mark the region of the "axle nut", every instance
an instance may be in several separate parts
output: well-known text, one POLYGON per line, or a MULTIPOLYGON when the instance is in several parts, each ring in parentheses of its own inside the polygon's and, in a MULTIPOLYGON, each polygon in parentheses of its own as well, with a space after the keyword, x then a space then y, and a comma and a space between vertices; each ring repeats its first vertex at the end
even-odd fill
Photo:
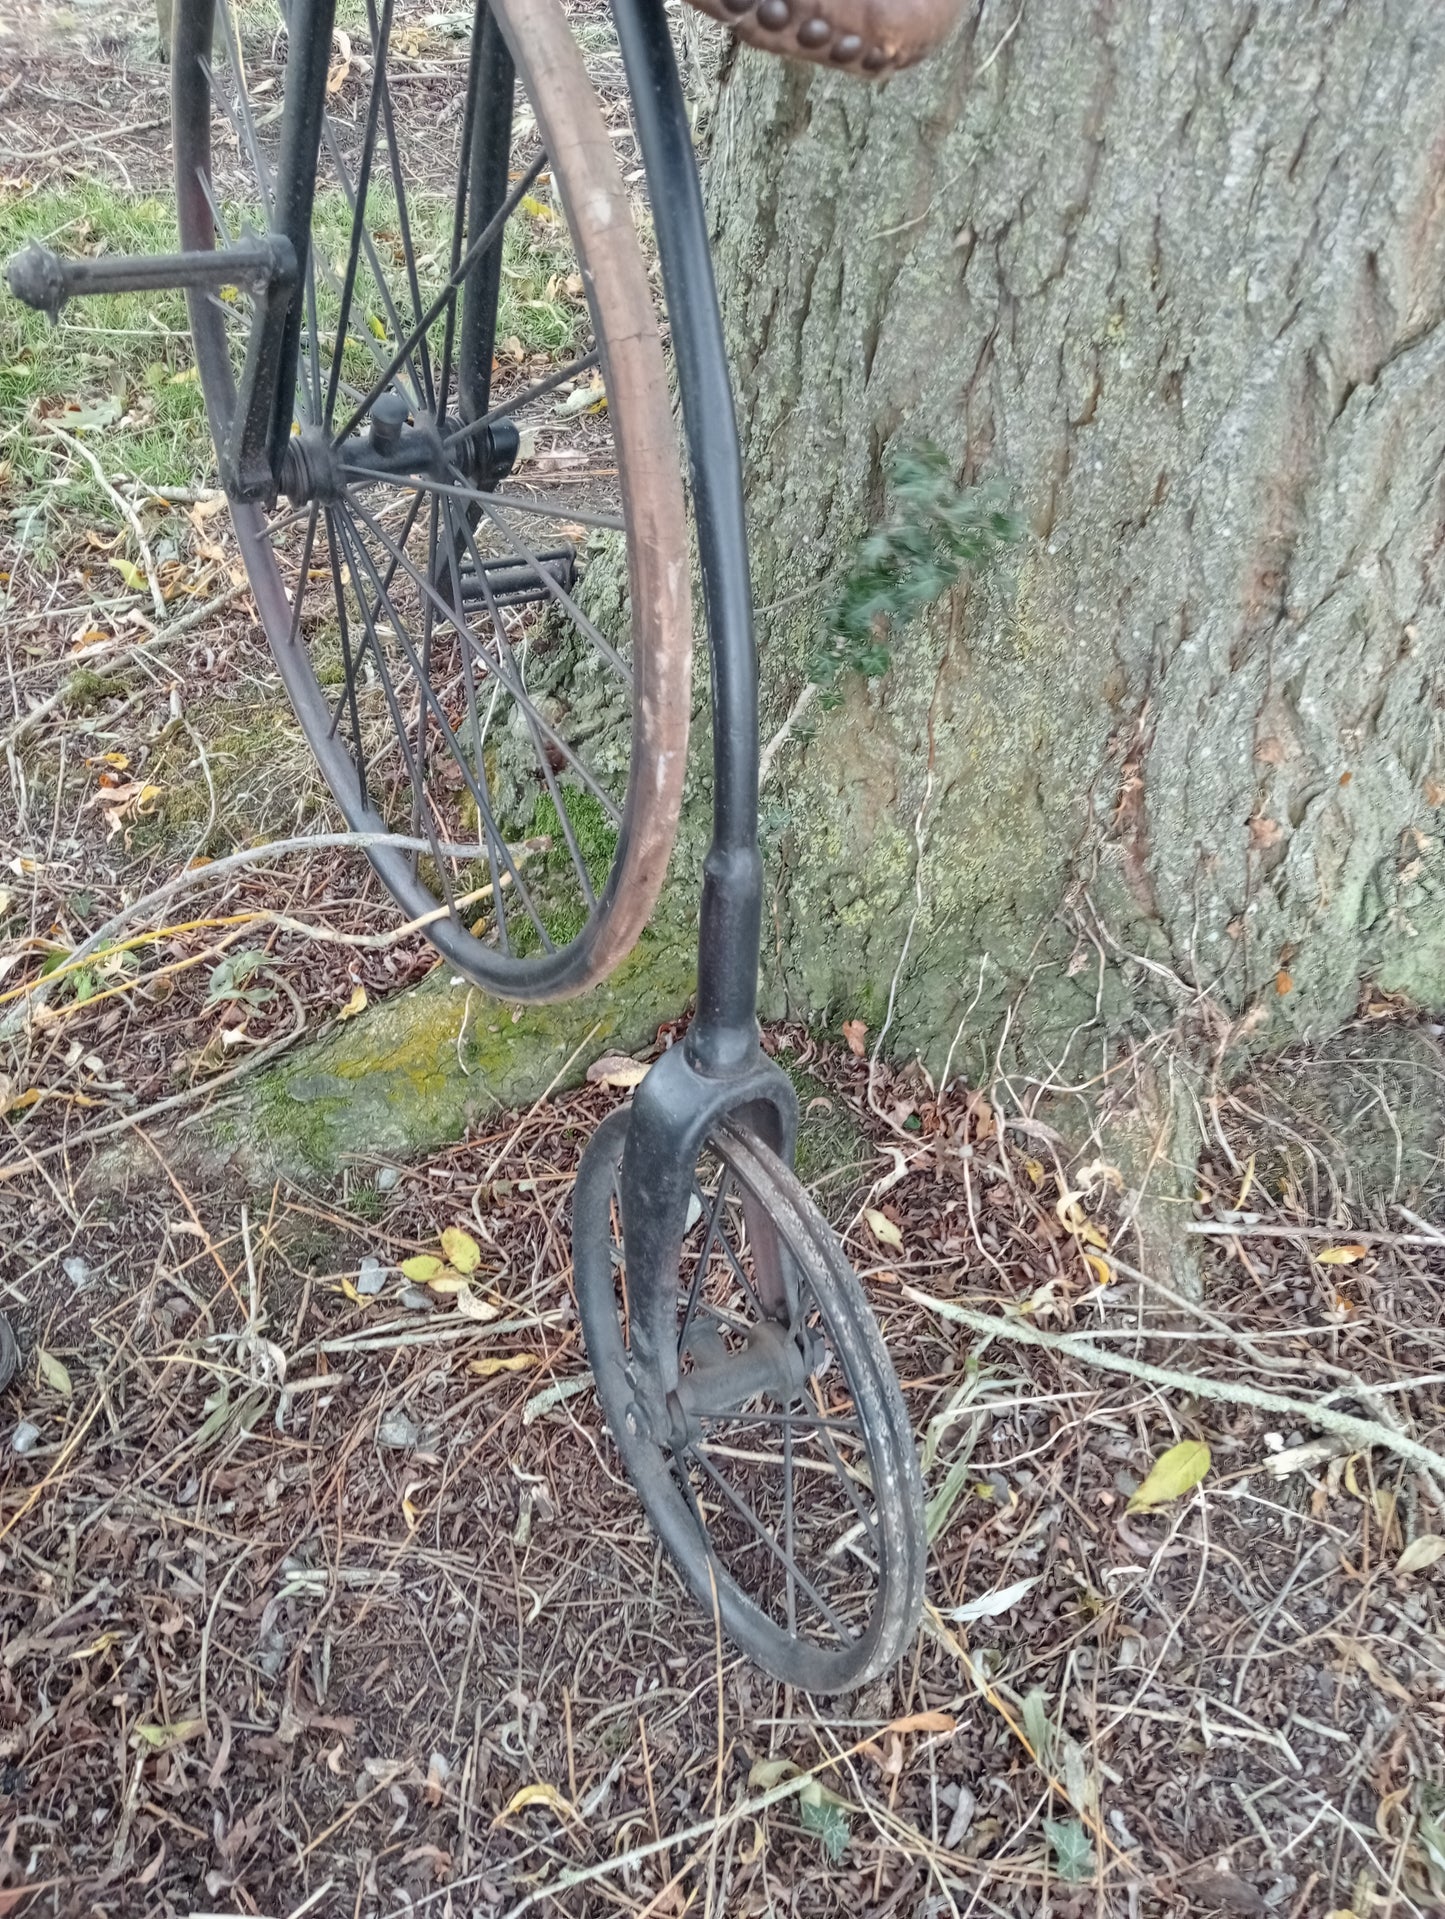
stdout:
POLYGON ((393 390, 379 396, 371 409, 369 438, 373 449, 384 457, 393 454, 400 445, 402 433, 407 423, 410 409, 405 399, 393 390))
POLYGON ((68 297, 64 268, 59 258, 51 251, 33 241, 9 259, 6 270, 6 279, 12 296, 34 310, 46 313, 52 322, 56 321, 68 297))

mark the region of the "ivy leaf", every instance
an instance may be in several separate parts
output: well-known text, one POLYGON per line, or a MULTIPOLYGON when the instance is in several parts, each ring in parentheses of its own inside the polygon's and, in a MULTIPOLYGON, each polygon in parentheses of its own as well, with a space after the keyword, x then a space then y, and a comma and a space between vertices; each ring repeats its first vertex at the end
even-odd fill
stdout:
POLYGON ((1075 1884, 1085 1882, 1093 1877, 1096 1869, 1094 1850, 1087 1831, 1079 1819, 1056 1821, 1045 1818, 1043 1822, 1045 1834, 1054 1854, 1056 1871, 1060 1880, 1075 1884))
POLYGON ((1145 1479, 1129 1500, 1126 1511, 1130 1513, 1152 1510, 1181 1496, 1203 1481, 1211 1466, 1210 1448, 1202 1441, 1186 1440, 1166 1450, 1155 1462, 1145 1479))
POLYGON ((849 1803, 816 1780, 811 1780, 799 1794, 802 1828, 819 1839, 826 1858, 835 1865, 840 1862, 851 1838, 851 1823, 848 1815, 849 1803))
POLYGON ((247 949, 227 955, 210 973, 206 1005, 210 1007, 226 1000, 256 1006, 264 1005, 275 997, 274 989, 252 985, 259 970, 267 961, 267 954, 257 949, 247 949))

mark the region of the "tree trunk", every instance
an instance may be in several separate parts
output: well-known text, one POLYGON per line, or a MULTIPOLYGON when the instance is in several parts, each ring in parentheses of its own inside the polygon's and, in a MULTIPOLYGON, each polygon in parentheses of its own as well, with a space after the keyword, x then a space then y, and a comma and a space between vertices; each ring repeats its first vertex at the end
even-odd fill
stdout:
MULTIPOLYGON (((892 666, 778 748, 765 800, 774 892, 774 1000, 864 1013, 876 1033, 894 993, 889 1046, 918 1047, 937 1069, 963 1026, 953 1064, 979 1076, 1000 1056, 1021 1090, 1053 1073, 1082 1082, 1147 1034, 1182 1040, 1174 1057, 1211 1067, 1233 1042, 1273 1045, 1340 1027, 1365 980, 1425 1003, 1445 1001, 1445 865, 1435 847, 1445 793, 1441 591, 1445 500, 1445 9, 1406 0, 1097 0, 976 0, 949 48, 924 68, 875 88, 715 45, 708 184, 748 467, 767 732, 788 714, 858 536, 882 515, 889 454, 923 440, 944 450, 961 482, 1003 481, 1031 530, 996 566, 963 580, 897 641, 892 666)), ((1168 1049, 1134 1048, 1167 1079, 1168 1049)))

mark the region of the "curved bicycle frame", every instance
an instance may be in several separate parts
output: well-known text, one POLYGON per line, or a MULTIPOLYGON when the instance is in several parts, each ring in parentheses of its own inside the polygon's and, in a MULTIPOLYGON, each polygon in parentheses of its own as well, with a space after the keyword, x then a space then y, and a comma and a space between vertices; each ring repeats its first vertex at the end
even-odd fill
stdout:
MULTIPOLYGON (((634 1317, 634 1345, 647 1373, 637 1386, 644 1415, 666 1431, 666 1398, 678 1384, 672 1296, 697 1155, 709 1131, 727 1116, 741 1119, 789 1160, 798 1124, 796 1098, 786 1077, 761 1051, 755 1015, 763 878, 757 831, 759 765, 757 667, 739 445, 702 197, 686 110, 662 0, 611 0, 652 200, 691 474, 710 659, 714 818, 700 907, 696 1012, 685 1041, 658 1061, 636 1093, 622 1166, 621 1189, 634 1317)), ((229 493, 265 504, 275 499, 284 479, 303 310, 302 273, 309 243, 336 0, 292 0, 273 231, 258 242, 256 313, 229 446, 217 448, 229 493)), ((509 113, 479 114, 477 126, 464 129, 473 230, 508 200, 509 113)), ((497 279, 485 259, 464 281, 463 330, 476 346, 475 365, 490 368, 497 279)), ((471 66, 491 77, 475 96, 484 102, 504 96, 512 63, 485 0, 477 0, 471 66)), ((209 47, 213 0, 186 0, 177 31, 209 47)), ((462 410, 480 418, 488 398, 463 383, 462 410)), ((200 111, 196 89, 184 110, 200 111)))

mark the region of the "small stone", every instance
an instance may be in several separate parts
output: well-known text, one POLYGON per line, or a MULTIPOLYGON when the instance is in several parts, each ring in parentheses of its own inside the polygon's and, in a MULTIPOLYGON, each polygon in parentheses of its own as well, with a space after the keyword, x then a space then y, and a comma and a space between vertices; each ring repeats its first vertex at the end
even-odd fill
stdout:
POLYGON ((83 1291, 91 1284, 93 1276, 91 1269, 86 1261, 78 1256, 71 1256, 62 1261, 62 1270, 77 1291, 83 1291))
POLYGON ((24 1420, 19 1423, 14 1430, 11 1443, 14 1453, 23 1456, 33 1451, 40 1439, 40 1428, 30 1421, 24 1420))
POLYGON ((421 1431, 419 1425, 402 1411, 394 1409, 383 1416, 378 1428, 377 1444, 390 1449, 407 1450, 415 1446, 421 1431))
POLYGON ((406 1309, 416 1311, 430 1311, 434 1309, 435 1302, 432 1296, 422 1288, 409 1285, 402 1289, 399 1296, 400 1304, 406 1309))
POLYGON ((377 1190, 384 1193, 392 1191, 399 1185, 401 1178, 401 1171, 398 1167, 388 1165, 381 1168, 377 1175, 375 1183, 377 1190))
POLYGON ((379 1294, 384 1288, 388 1269, 380 1260, 373 1256, 367 1256, 360 1263, 356 1284, 358 1292, 364 1296, 370 1297, 379 1294))

